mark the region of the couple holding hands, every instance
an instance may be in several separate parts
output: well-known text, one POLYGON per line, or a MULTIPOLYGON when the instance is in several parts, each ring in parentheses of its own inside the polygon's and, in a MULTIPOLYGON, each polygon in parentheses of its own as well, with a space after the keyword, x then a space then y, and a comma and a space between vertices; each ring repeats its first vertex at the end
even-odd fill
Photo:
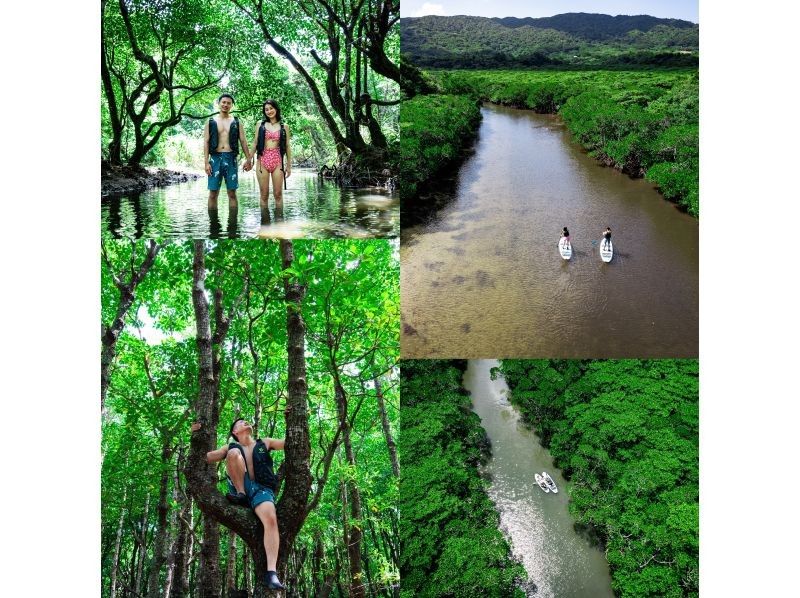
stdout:
MULTIPOLYGON (((230 113, 235 101, 230 94, 224 93, 218 98, 219 114, 209 119, 204 128, 204 141, 205 171, 208 177, 208 207, 215 210, 221 185, 224 178, 231 209, 237 207, 238 170, 237 159, 241 146, 248 157, 242 169, 249 171, 253 166, 253 156, 238 118, 230 113)), ((271 181, 276 207, 281 207, 285 179, 291 175, 290 130, 282 121, 280 109, 275 100, 267 99, 262 106, 262 119, 256 128, 253 143, 257 161, 256 172, 260 190, 261 208, 266 208, 271 181)))

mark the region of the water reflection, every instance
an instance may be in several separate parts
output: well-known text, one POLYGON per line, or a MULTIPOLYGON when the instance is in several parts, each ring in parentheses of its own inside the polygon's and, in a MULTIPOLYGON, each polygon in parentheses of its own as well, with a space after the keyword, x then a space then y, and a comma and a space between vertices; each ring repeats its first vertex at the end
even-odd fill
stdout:
POLYGON ((696 357, 698 350, 698 220, 678 211, 644 180, 635 180, 601 165, 578 146, 556 117, 492 106, 484 108, 475 154, 463 163, 451 201, 432 218, 402 230, 401 253, 402 334, 400 351, 403 358, 557 357, 561 358, 696 357), (606 225, 614 229, 614 257, 610 263, 601 262, 597 243, 606 225), (574 254, 568 263, 562 259, 556 246, 563 226, 569 226, 574 254))
POLYGON ((103 235, 112 237, 203 238, 248 238, 261 237, 294 238, 300 237, 315 238, 343 237, 366 238, 391 238, 399 235, 399 195, 379 188, 361 189, 342 189, 330 182, 319 179, 313 171, 300 169, 293 172, 281 202, 276 203, 272 197, 266 206, 261 205, 259 189, 253 173, 241 173, 236 203, 221 192, 215 208, 209 208, 205 177, 182 184, 152 190, 136 195, 101 199, 101 217, 103 235))

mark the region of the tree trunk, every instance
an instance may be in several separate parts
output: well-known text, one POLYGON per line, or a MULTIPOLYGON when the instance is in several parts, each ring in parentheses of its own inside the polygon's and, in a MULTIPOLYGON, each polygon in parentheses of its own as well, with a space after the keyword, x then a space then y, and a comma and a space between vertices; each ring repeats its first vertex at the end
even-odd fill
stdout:
POLYGON ((137 568, 134 586, 134 591, 137 595, 141 593, 141 584, 143 573, 144 562, 147 556, 147 535, 149 516, 150 493, 147 492, 144 511, 141 522, 139 534, 139 541, 141 556, 137 568))
POLYGON ((207 513, 203 515, 203 538, 200 555, 199 598, 217 598, 221 597, 222 583, 220 565, 219 561, 220 555, 220 534, 219 523, 207 513))
POLYGON ((163 594, 164 598, 173 598, 176 594, 175 587, 178 583, 177 579, 182 572, 182 563, 186 545, 184 539, 183 530, 184 526, 183 519, 186 515, 184 511, 185 507, 180 488, 179 472, 182 468, 183 456, 183 451, 181 446, 178 450, 178 454, 176 467, 172 470, 173 482, 172 501, 175 506, 172 511, 170 517, 169 529, 175 534, 167 559, 167 575, 163 594))
POLYGON ((237 538, 235 534, 232 530, 229 530, 228 535, 228 548, 225 583, 225 594, 226 598, 230 596, 231 590, 236 588, 236 544, 237 538))
MULTIPOLYGON (((350 514, 349 524, 345 526, 345 537, 350 567, 350 597, 361 598, 365 596, 364 588, 363 573, 361 565, 361 544, 363 535, 361 517, 361 498, 357 483, 351 479, 346 482, 350 514)), ((342 429, 343 444, 345 449, 346 460, 349 466, 355 469, 356 465, 350 435, 350 426, 347 409, 347 395, 339 379, 338 368, 332 360, 332 365, 334 369, 334 386, 339 424, 342 429)))
MULTIPOLYGON (((293 276, 284 278, 287 319, 288 386, 285 416, 286 427, 283 492, 277 508, 281 542, 278 561, 279 572, 285 575, 287 560, 295 540, 306 518, 312 479, 310 468, 310 443, 308 423, 308 389, 306 381, 305 342, 306 328, 301 309, 307 288, 293 276)), ((294 261, 294 247, 290 240, 280 240, 283 270, 291 268, 294 261)))
MULTIPOLYGON (((199 365, 199 392, 195 404, 196 419, 202 426, 192 433, 189 455, 185 472, 189 492, 203 513, 205 523, 219 522, 236 532, 244 541, 250 550, 256 575, 261 578, 266 574, 266 556, 263 546, 263 532, 253 512, 230 505, 217 489, 216 469, 206 463, 205 454, 214 448, 218 416, 220 358, 221 350, 237 301, 227 317, 222 311, 222 292, 218 289, 214 290, 215 311, 215 329, 212 337, 210 316, 205 284, 204 241, 195 241, 194 248, 192 296, 197 329, 196 341, 199 365)), ((278 562, 279 574, 285 572, 286 558, 305 519, 311 480, 304 346, 305 327, 301 311, 305 288, 294 280, 284 281, 286 294, 289 364, 289 390, 287 399, 285 448, 283 492, 277 506, 281 543, 278 562)), ((291 241, 281 241, 284 268, 290 268, 293 258, 291 241)), ((259 598, 268 594, 259 583, 253 595, 259 598)))
POLYGON ((124 326, 125 317, 135 298, 136 289, 152 266, 160 247, 155 241, 149 239, 147 253, 137 270, 132 273, 130 279, 125 283, 113 272, 110 262, 106 262, 120 295, 119 302, 114 319, 110 326, 102 326, 103 332, 101 338, 102 345, 101 362, 101 413, 106 414, 105 403, 107 391, 110 381, 110 367, 115 357, 116 344, 124 326))
POLYGON ((187 499, 186 505, 188 518, 184 524, 185 542, 186 546, 185 551, 184 558, 182 562, 182 575, 176 575, 179 585, 176 586, 176 594, 175 598, 184 598, 191 595, 191 570, 194 559, 195 542, 194 533, 194 513, 191 499, 187 499))
POLYGON ((379 411, 381 418, 382 426, 388 449, 394 475, 399 478, 400 474, 399 463, 397 455, 396 445, 392 435, 381 387, 380 379, 376 377, 374 383, 379 411))
POLYGON ((101 0, 101 78, 108 108, 111 127, 112 137, 108 147, 108 161, 114 165, 122 165, 122 139, 123 127, 121 113, 113 86, 110 69, 108 63, 108 51, 105 34, 105 9, 107 4, 107 0, 101 0))
MULTIPOLYGON (((121 510, 117 531, 112 570, 111 575, 110 598, 116 598, 116 589, 119 566, 119 559, 123 526, 126 512, 126 508, 123 506, 121 510)), ((127 488, 123 495, 123 499, 122 504, 124 505, 127 497, 127 488)))
POLYGON ((168 436, 163 442, 161 456, 161 474, 159 490, 157 527, 153 550, 153 557, 148 582, 147 594, 148 598, 160 598, 160 573, 167 559, 166 550, 168 535, 168 519, 169 507, 168 500, 169 478, 170 471, 169 467, 172 457, 172 450, 169 445, 171 440, 168 436))

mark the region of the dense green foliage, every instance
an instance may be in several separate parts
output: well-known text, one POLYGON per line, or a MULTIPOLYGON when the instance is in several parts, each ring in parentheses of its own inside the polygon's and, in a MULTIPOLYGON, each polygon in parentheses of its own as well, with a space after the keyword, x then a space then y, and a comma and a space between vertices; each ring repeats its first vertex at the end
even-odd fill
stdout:
MULTIPOLYGON (((207 288, 223 290, 226 311, 241 297, 223 348, 218 446, 225 444, 230 422, 238 415, 254 423, 259 437, 283 438, 287 383, 287 308, 281 280, 289 274, 309 286, 302 309, 307 328, 306 356, 313 493, 323 484, 322 456, 333 446, 331 467, 318 505, 311 511, 291 552, 287 582, 299 595, 319 595, 324 586, 340 597, 348 586, 347 554, 342 527, 358 525, 362 530, 363 585, 368 596, 389 595, 398 582, 398 478, 393 473, 373 381, 380 379, 388 419, 396 435, 399 405, 397 381, 399 290, 397 244, 385 241, 295 241, 292 271, 283 270, 277 241, 236 241, 206 244, 207 288), (339 436, 331 354, 341 360, 336 373, 349 399, 347 410, 356 457, 355 468, 347 463, 339 436), (355 484, 361 493, 361 520, 350 519, 342 487, 355 484), (338 345, 333 352, 327 344, 329 328, 338 345)), ((201 559, 199 554, 204 532, 199 511, 186 492, 183 469, 189 449, 189 429, 199 385, 195 319, 192 303, 192 243, 165 243, 139 288, 118 343, 102 426, 102 596, 110 596, 111 579, 116 579, 117 595, 168 596, 196 595, 201 559)), ((101 281, 103 322, 113 317, 120 297, 112 280, 143 259, 143 242, 105 242, 101 281)), ((239 587, 252 586, 252 563, 240 541, 232 552, 234 537, 223 528, 220 564, 227 583, 239 587)), ((224 463, 220 468, 220 490, 224 492, 224 463)), ((276 467, 285 459, 279 452, 276 467)))
POLYGON ((284 121, 291 127, 293 155, 296 160, 331 164, 348 149, 357 154, 367 146, 384 148, 397 139, 399 29, 390 18, 400 11, 396 1, 383 0, 380 13, 374 3, 355 2, 330 4, 319 0, 288 0, 280 4, 242 0, 105 0, 101 1, 101 145, 103 158, 114 164, 184 166, 202 169, 204 123, 218 111, 215 101, 222 91, 235 95, 234 114, 243 121, 249 145, 265 99, 273 98, 281 105, 284 121), (334 54, 330 36, 337 40, 334 54))
POLYGON ((504 360, 500 367, 511 389, 511 401, 520 408, 526 423, 532 424, 560 467, 572 483, 570 510, 579 525, 596 534, 606 548, 615 593, 623 598, 647 596, 697 596, 699 559, 698 366, 697 360, 532 361, 504 360))
POLYGON ((698 62, 699 27, 692 23, 675 19, 660 19, 644 15, 635 16, 570 13, 544 18, 491 18, 471 16, 431 16, 401 19, 402 52, 415 64, 421 67, 460 69, 479 68, 514 68, 552 65, 602 67, 617 65, 697 66, 698 62))
POLYGON ((402 103, 400 111, 400 147, 402 174, 400 185, 401 198, 406 202, 412 200, 423 190, 423 186, 433 181, 436 176, 452 165, 474 138, 480 119, 480 110, 477 102, 469 98, 450 95, 419 95, 402 103))
POLYGON ((559 113, 579 141, 592 154, 606 163, 634 176, 644 176, 655 183, 666 198, 674 201, 694 215, 699 215, 699 78, 695 69, 640 71, 457 71, 432 73, 447 93, 467 95, 481 100, 530 109, 543 113, 559 113))
POLYGON ((429 360, 414 361, 404 360, 401 369, 401 429, 400 448, 402 475, 400 496, 401 580, 401 597, 461 596, 501 597, 522 595, 521 590, 515 590, 515 579, 525 579, 524 569, 509 558, 510 547, 498 529, 499 518, 485 490, 485 482, 479 477, 478 465, 488 460, 490 449, 478 416, 471 411, 469 397, 461 386, 464 363, 429 360))

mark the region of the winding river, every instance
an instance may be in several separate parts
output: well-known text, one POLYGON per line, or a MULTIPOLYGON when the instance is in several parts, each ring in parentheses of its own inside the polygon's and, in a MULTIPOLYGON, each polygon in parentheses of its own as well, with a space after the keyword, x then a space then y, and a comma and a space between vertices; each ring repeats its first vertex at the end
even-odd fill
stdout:
POLYGON ((593 547, 573 530, 574 521, 568 511, 569 484, 555 467, 549 453, 540 443, 535 433, 524 426, 517 411, 508 401, 508 387, 501 377, 494 381, 490 380, 490 368, 499 366, 498 360, 470 360, 463 381, 464 387, 470 391, 474 410, 480 417, 482 425, 491 441, 492 457, 486 468, 492 480, 488 493, 500 513, 501 527, 511 543, 514 556, 521 561, 537 590, 529 595, 539 598, 613 598, 609 569, 603 551, 593 547), (559 490, 557 494, 543 492, 534 481, 534 474, 545 470, 552 476, 559 490))
POLYGON ((665 200, 650 183, 602 166, 576 143, 558 117, 491 105, 482 107, 483 118, 473 154, 460 169, 452 200, 429 220, 401 231, 401 302, 402 320, 401 353, 403 358, 463 358, 544 357, 553 358, 698 357, 698 221, 665 200), (601 262, 597 242, 606 226, 613 228, 614 256, 610 263, 601 262), (563 226, 570 228, 574 253, 570 261, 562 260, 556 246, 563 226))
POLYGON ((268 210, 260 210, 258 183, 254 172, 240 173, 240 184, 237 192, 238 208, 230 211, 224 185, 220 193, 217 210, 209 210, 207 206, 207 182, 205 176, 193 181, 149 190, 138 195, 104 198, 100 207, 103 237, 180 239, 195 238, 367 238, 398 236, 400 227, 398 196, 379 189, 345 189, 319 178, 313 170, 299 168, 293 171, 283 197, 283 210, 277 210, 271 196, 268 210))

